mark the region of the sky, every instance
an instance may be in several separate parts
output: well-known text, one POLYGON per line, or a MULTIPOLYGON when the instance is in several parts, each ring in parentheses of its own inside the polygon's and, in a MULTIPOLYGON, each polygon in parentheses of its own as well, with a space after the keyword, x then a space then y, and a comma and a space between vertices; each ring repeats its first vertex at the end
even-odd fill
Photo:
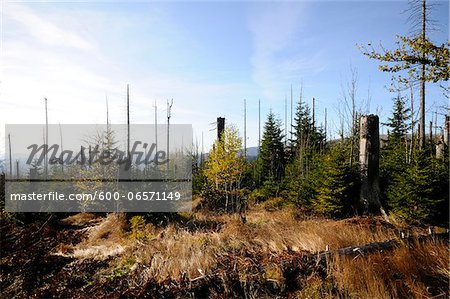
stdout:
MULTIPOLYGON (((323 123, 326 108, 329 137, 336 136, 339 126, 339 113, 344 107, 343 95, 354 73, 357 78, 357 101, 363 113, 377 113, 383 122, 390 113, 394 94, 387 91, 391 75, 378 71, 378 63, 363 56, 356 46, 370 42, 375 45, 381 42, 388 49, 394 47, 396 34, 406 35, 411 31, 407 20, 408 1, 327 1, 260 2, 176 1, 161 2, 153 1, 126 2, 116 1, 48 1, 1 2, 0 89, 0 138, 5 138, 4 124, 29 124, 45 122, 44 97, 48 99, 49 122, 56 124, 106 123, 106 97, 108 98, 110 121, 118 124, 126 122, 126 84, 130 85, 131 123, 154 123, 154 106, 157 105, 158 123, 166 123, 166 100, 173 99, 171 123, 193 124, 195 142, 200 142, 203 132, 205 149, 209 149, 216 136, 215 123, 217 116, 225 117, 227 124, 232 123, 243 133, 244 121, 244 98, 247 104, 247 146, 258 145, 258 99, 261 103, 262 124, 271 109, 284 123, 286 98, 288 103, 288 125, 290 121, 290 101, 292 84, 294 108, 302 90, 302 99, 310 105, 315 97, 317 123, 323 123)), ((433 9, 432 17, 439 25, 431 34, 432 40, 442 43, 449 40, 449 4, 446 0, 433 9)), ((429 84, 427 90, 427 114, 429 120, 436 110, 442 114, 449 103, 438 87, 429 84)), ((0 155, 4 155, 5 145, 1 144, 0 155)), ((438 122, 441 126, 443 116, 439 114, 438 122)))

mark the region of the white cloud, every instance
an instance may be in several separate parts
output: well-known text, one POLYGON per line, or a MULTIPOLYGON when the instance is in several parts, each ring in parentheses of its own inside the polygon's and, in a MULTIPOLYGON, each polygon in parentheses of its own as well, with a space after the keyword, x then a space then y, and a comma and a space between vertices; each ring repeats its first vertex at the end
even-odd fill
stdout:
POLYGON ((41 42, 53 46, 57 46, 70 47, 91 52, 95 48, 94 44, 83 37, 70 31, 62 29, 61 27, 56 26, 52 23, 44 18, 34 13, 28 8, 23 5, 21 5, 9 2, 3 8, 3 17, 13 20, 19 23, 35 38, 41 42))
MULTIPOLYGON (((165 99, 174 98, 173 123, 193 123, 196 136, 200 136, 203 129, 205 137, 205 149, 215 137, 215 131, 208 131, 208 124, 214 121, 217 116, 228 114, 237 116, 235 122, 239 123, 243 90, 249 90, 248 86, 227 83, 221 84, 212 83, 207 80, 196 78, 194 74, 189 75, 166 73, 149 69, 137 71, 134 67, 118 63, 103 53, 115 53, 104 50, 117 45, 99 43, 93 38, 87 39, 81 36, 78 30, 80 24, 94 24, 91 34, 95 36, 102 35, 102 26, 98 26, 95 11, 91 11, 82 19, 74 19, 70 11, 63 10, 55 12, 51 18, 46 19, 43 12, 23 5, 15 4, 3 9, 7 16, 4 23, 4 30, 8 30, 8 38, 2 41, 3 49, 1 54, 0 117, 4 123, 43 123, 45 119, 44 110, 44 97, 48 98, 50 123, 103 123, 105 119, 105 94, 108 94, 111 123, 125 123, 126 84, 130 83, 132 123, 153 123, 153 109, 154 99, 158 101, 159 123, 165 123, 165 99), (29 34, 12 34, 17 28, 29 34), (64 22, 68 23, 72 26, 64 26, 64 22), (230 105, 235 101, 236 105, 230 105)), ((167 27, 162 14, 158 14, 157 22, 161 30, 160 35, 154 38, 159 40, 166 27, 177 40, 187 41, 184 30, 178 31, 169 18, 167 27)), ((100 13, 102 20, 113 22, 115 27, 120 26, 121 19, 100 13)), ((127 28, 137 26, 144 20, 139 19, 132 23, 126 18, 127 28)), ((156 44, 148 36, 145 43, 156 44)), ((4 135, 4 125, 0 130, 0 140, 4 135)), ((4 143, 0 144, 0 153, 4 152, 4 143)))

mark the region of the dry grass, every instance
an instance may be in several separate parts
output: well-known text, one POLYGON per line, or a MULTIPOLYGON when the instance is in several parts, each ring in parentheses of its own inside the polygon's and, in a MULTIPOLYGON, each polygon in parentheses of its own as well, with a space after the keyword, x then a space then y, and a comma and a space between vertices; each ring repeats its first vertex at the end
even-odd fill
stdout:
POLYGON ((376 225, 354 224, 346 220, 340 221, 326 220, 324 219, 299 221, 293 217, 291 211, 287 210, 270 213, 261 211, 248 215, 248 223, 253 226, 259 242, 264 246, 271 245, 267 249, 278 252, 282 250, 317 252, 324 251, 327 246, 331 249, 335 249, 355 245, 359 245, 374 242, 383 241, 396 238, 396 233, 394 229, 382 225, 374 226, 376 225))
POLYGON ((402 246, 392 252, 372 254, 364 257, 350 258, 336 257, 333 262, 330 271, 342 296, 350 298, 429 298, 437 296, 447 297, 448 288, 441 288, 449 284, 449 250, 448 245, 440 241, 428 241, 423 244, 415 244, 411 246, 402 246))
POLYGON ((92 213, 88 213, 84 212, 83 213, 79 213, 74 215, 72 215, 64 219, 62 222, 66 224, 77 226, 82 226, 95 224, 102 220, 102 218, 92 213))
POLYGON ((122 253, 118 246, 129 248, 121 257, 127 264, 129 260, 135 260, 137 265, 144 265, 145 276, 149 279, 155 279, 160 282, 169 277, 176 279, 182 277, 193 279, 216 270, 218 260, 230 254, 237 255, 271 256, 289 251, 297 252, 304 251, 313 253, 325 250, 327 245, 331 248, 339 248, 352 245, 358 245, 395 238, 395 231, 382 226, 372 227, 365 225, 356 225, 347 221, 312 220, 304 221, 298 221, 289 209, 272 212, 261 210, 250 212, 247 216, 247 223, 243 224, 236 215, 209 216, 196 213, 193 218, 204 221, 217 221, 225 223, 220 231, 191 231, 172 225, 157 230, 149 224, 142 233, 143 238, 132 240, 125 234, 118 232, 117 228, 124 227, 123 219, 112 214, 100 225, 90 231, 87 239, 74 249, 74 256, 104 259, 113 254, 122 253), (101 254, 98 246, 111 246, 111 250, 106 250, 101 254))
MULTIPOLYGON (((91 258, 101 260, 115 255, 110 272, 102 275, 128 275, 135 285, 151 280, 162 282, 169 278, 175 280, 185 278, 193 280, 216 271, 222 267, 220 263, 232 256, 235 261, 234 267, 243 281, 254 278, 246 270, 250 257, 256 257, 263 265, 257 279, 263 279, 283 289, 285 282, 283 269, 271 261, 273 257, 294 252, 314 253, 325 250, 327 246, 332 249, 383 241, 397 238, 396 229, 379 219, 357 218, 338 221, 322 219, 300 221, 295 218, 291 210, 287 209, 271 212, 261 209, 251 211, 246 215, 247 222, 243 224, 236 215, 212 215, 196 213, 189 216, 189 221, 203 223, 208 221, 224 223, 220 229, 200 229, 196 230, 182 224, 171 224, 160 229, 148 224, 143 227, 139 238, 131 237, 126 219, 121 214, 111 214, 95 227, 88 228, 87 238, 79 244, 69 249, 65 248, 66 254, 80 259, 91 258)), ((311 275, 303 289, 297 293, 300 298, 331 298, 336 296, 336 291, 341 297, 356 298, 387 298, 408 297, 423 298, 444 291, 434 286, 445 285, 450 274, 448 260, 449 252, 446 243, 428 243, 411 247, 403 246, 389 253, 373 254, 354 259, 346 258, 335 258, 328 270, 329 278, 311 275)))
MULTIPOLYGON (((59 248, 59 252, 57 254, 64 256, 73 257, 81 259, 95 259, 102 260, 115 255, 121 254, 125 249, 127 245, 124 233, 127 227, 127 223, 124 214, 109 214, 104 220, 97 225, 84 228, 82 230, 87 232, 87 238, 75 246, 65 245, 59 248)), ((95 219, 95 218, 85 216, 90 214, 81 213, 79 217, 70 216, 66 222, 71 222, 71 224, 80 223, 83 221, 95 219)))

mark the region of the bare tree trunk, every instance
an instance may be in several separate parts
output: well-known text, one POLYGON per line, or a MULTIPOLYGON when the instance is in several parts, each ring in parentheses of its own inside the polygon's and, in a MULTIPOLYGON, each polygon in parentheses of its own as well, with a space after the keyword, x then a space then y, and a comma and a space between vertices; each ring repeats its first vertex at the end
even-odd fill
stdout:
POLYGON ((47 180, 48 174, 48 152, 49 148, 48 143, 49 142, 48 135, 48 113, 47 102, 47 98, 43 98, 45 99, 45 115, 46 119, 45 134, 45 177, 47 180))
POLYGON ((247 142, 246 144, 247 140, 246 127, 246 99, 244 99, 244 156, 246 160, 247 158, 247 142))
POLYGON ((441 159, 444 157, 445 145, 442 138, 438 142, 435 147, 436 153, 436 158, 441 159))
POLYGON ((379 119, 377 115, 368 115, 360 117, 360 155, 359 159, 360 165, 361 180, 360 201, 363 213, 368 214, 376 210, 380 212, 387 220, 387 216, 381 205, 379 198, 380 193, 379 184, 379 119))
POLYGON ((130 158, 130 162, 131 164, 131 160, 130 143, 130 115, 129 110, 130 112, 129 97, 129 84, 127 84, 127 156, 129 160, 130 158))
POLYGON ((217 120, 217 128, 218 140, 222 140, 222 135, 225 128, 225 118, 221 117, 218 117, 217 120))
POLYGON ((431 120, 429 123, 429 136, 430 142, 431 152, 433 152, 433 148, 434 144, 433 139, 433 123, 431 120))
POLYGON ((351 96, 352 104, 352 116, 351 139, 350 137, 351 143, 350 164, 350 167, 354 166, 353 165, 354 156, 355 138, 355 122, 356 124, 355 115, 355 105, 354 90, 353 88, 351 96))
POLYGON ((259 98, 258 103, 258 155, 259 155, 261 144, 261 102, 259 98))
POLYGON ((415 127, 414 116, 414 95, 413 91, 412 84, 410 84, 410 92, 411 110, 411 141, 410 152, 409 156, 408 163, 411 163, 414 152, 414 131, 415 127))
MULTIPOLYGON (((419 128, 419 146, 420 148, 424 148, 425 144, 425 83, 424 79, 421 79, 420 96, 420 107, 419 128)), ((421 76, 425 77, 425 66, 421 64, 421 76)))
POLYGON ((444 127, 445 125, 444 134, 444 142, 446 146, 449 146, 450 136, 450 116, 448 115, 446 115, 445 118, 445 122, 444 127))
POLYGON ((11 142, 11 138, 10 134, 8 134, 9 148, 9 171, 10 169, 9 173, 11 179, 12 177, 12 159, 11 142))
MULTIPOLYGON (((420 115, 419 119, 420 123, 419 138, 419 144, 420 148, 424 148, 425 144, 425 63, 421 61, 420 90, 420 115)), ((422 40, 424 41, 426 38, 426 0, 422 0, 422 40)))

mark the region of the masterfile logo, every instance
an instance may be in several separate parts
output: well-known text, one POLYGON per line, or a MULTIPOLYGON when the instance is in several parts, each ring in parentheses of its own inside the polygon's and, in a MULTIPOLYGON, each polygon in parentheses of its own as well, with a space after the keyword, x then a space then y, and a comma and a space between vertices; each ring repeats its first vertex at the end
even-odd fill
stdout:
POLYGON ((169 127, 165 125, 89 125, 6 125, 6 141, 5 148, 11 149, 5 165, 10 166, 6 174, 6 209, 10 211, 35 212, 68 212, 83 211, 100 212, 119 211, 142 212, 165 212, 190 210, 190 204, 192 197, 192 126, 173 124, 169 127))

